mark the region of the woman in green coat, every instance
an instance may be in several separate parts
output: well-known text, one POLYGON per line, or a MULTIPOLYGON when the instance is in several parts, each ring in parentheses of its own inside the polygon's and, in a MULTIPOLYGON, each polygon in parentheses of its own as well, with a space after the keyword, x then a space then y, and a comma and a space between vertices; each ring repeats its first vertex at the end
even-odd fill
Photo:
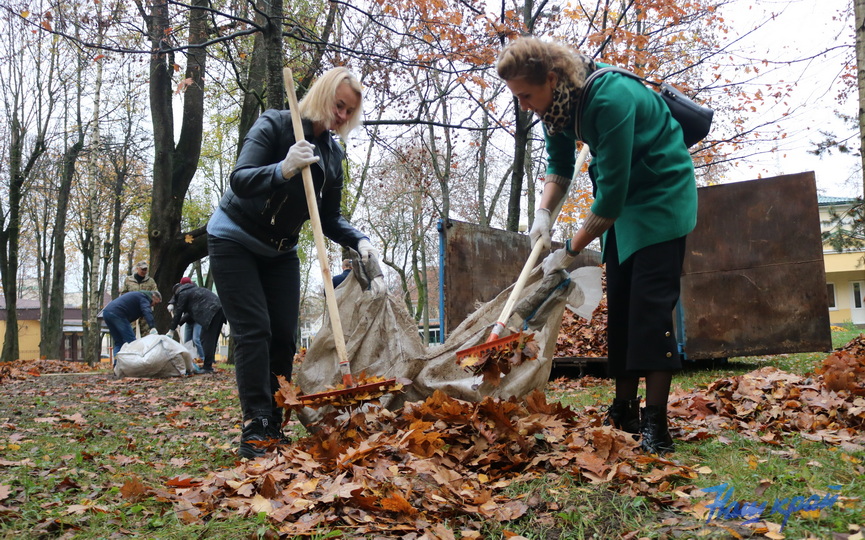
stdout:
MULTIPOLYGON (((609 372, 615 379, 616 396, 608 411, 608 422, 616 427, 641 437, 641 445, 646 452, 664 454, 675 448, 667 427, 667 402, 673 373, 682 367, 671 316, 679 297, 686 236, 696 225, 697 196, 693 165, 679 126, 658 94, 638 81, 617 73, 606 73, 592 84, 581 111, 580 132, 593 157, 589 168, 595 198, 585 222, 563 248, 550 254, 543 262, 545 274, 569 267, 581 250, 597 237, 603 237, 603 255, 607 277, 609 372), (645 379, 646 406, 641 412, 638 392, 640 379, 645 379)), ((524 36, 510 43, 499 56, 496 69, 524 110, 531 110, 542 120, 548 159, 543 195, 530 234, 533 243, 540 241, 549 249, 551 241, 551 211, 567 194, 576 161, 576 109, 587 77, 597 66, 590 58, 558 44, 524 36)))

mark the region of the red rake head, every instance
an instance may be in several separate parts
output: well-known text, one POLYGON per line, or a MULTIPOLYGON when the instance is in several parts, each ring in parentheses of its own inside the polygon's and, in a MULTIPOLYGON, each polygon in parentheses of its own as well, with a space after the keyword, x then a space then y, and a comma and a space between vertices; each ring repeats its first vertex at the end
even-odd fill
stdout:
POLYGON ((480 356, 489 351, 507 347, 511 344, 520 340, 525 335, 521 332, 519 332, 500 338, 458 351, 456 353, 458 361, 471 356, 480 356))

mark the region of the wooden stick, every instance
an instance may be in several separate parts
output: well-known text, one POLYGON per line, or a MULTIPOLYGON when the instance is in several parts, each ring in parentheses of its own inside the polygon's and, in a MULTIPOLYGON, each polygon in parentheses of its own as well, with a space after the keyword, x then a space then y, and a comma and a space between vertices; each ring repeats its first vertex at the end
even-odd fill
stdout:
MULTIPOLYGON (((499 338, 504 329, 518 298, 522 291, 543 250, 542 245, 539 240, 534 245, 532 250, 510 294, 500 315, 495 324, 487 342, 493 341, 499 338)), ((585 160, 589 150, 588 145, 584 144, 576 160, 574 176, 578 174, 585 160)), ((566 192, 557 206, 551 213, 551 222, 555 223, 567 194, 566 192)))
MULTIPOLYGON (((316 248, 325 289, 325 294, 340 370, 343 376, 343 384, 347 387, 355 385, 351 372, 340 318, 326 252, 324 236, 318 209, 311 169, 306 165, 301 171, 309 214, 316 248)), ((283 72, 290 109, 295 138, 296 141, 304 140, 302 121, 299 113, 292 72, 290 68, 284 68, 283 72)))

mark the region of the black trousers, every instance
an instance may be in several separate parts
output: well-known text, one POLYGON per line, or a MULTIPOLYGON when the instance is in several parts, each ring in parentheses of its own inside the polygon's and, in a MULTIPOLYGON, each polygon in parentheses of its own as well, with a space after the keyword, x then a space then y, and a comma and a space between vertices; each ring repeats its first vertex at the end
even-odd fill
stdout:
POLYGON ((208 326, 201 329, 200 340, 203 351, 203 367, 207 369, 212 368, 215 360, 215 353, 223 324, 226 320, 222 312, 216 313, 208 326))
POLYGON ((640 377, 651 371, 672 371, 681 369, 681 362, 673 325, 673 311, 680 295, 680 283, 685 251, 686 236, 642 248, 622 263, 618 262, 615 226, 607 232, 606 262, 608 316, 608 372, 611 377, 640 377))
POLYGON ((210 263, 218 293, 235 342, 234 357, 237 387, 244 421, 260 416, 274 417, 280 413, 273 396, 278 386, 277 376, 284 376, 287 380, 291 379, 293 360, 296 350, 295 340, 299 314, 300 282, 299 260, 295 249, 270 257, 255 254, 239 243, 210 236, 208 242, 210 263))

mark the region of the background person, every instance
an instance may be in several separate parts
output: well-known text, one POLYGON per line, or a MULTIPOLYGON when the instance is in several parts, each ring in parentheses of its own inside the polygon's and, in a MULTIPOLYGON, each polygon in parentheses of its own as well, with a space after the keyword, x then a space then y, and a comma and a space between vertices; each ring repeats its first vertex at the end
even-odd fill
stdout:
MULTIPOLYGON (((581 134, 593 157, 589 168, 595 199, 583 226, 567 241, 565 247, 549 255, 543 262, 545 274, 570 266, 577 254, 596 238, 603 235, 603 259, 606 264, 608 312, 609 373, 615 378, 616 396, 608 411, 608 421, 620 429, 640 435, 644 451, 662 454, 675 449, 667 427, 667 403, 673 372, 682 368, 671 315, 679 297, 686 236, 696 225, 697 196, 693 165, 680 128, 660 96, 635 79, 609 72, 594 82, 581 113, 581 134), (640 415, 638 389, 641 377, 646 379, 646 406, 640 415)), ((561 45, 526 37, 511 42, 500 54, 496 69, 524 110, 532 110, 543 122, 548 162, 544 190, 530 236, 550 247, 551 211, 567 193, 576 162, 576 107, 586 78, 596 67, 592 60, 561 45)))
POLYGON ((362 109, 361 85, 355 76, 343 66, 326 71, 311 87, 299 104, 297 113, 302 117, 305 140, 295 141, 290 111, 284 110, 267 110, 259 117, 246 136, 227 189, 208 224, 208 244, 211 268, 235 342, 234 359, 239 398, 244 422, 239 449, 240 457, 251 458, 263 455, 268 441, 286 441, 281 429, 282 414, 273 397, 280 374, 290 381, 298 326, 300 291, 300 271, 297 250, 298 232, 309 217, 300 170, 310 165, 324 234, 339 245, 354 248, 366 262, 375 252, 369 239, 351 225, 340 213, 343 184, 343 149, 329 133, 335 130, 344 142, 361 120, 362 109))
POLYGON ((102 315, 114 342, 114 364, 116 364, 116 355, 124 344, 135 341, 136 337, 131 324, 140 318, 144 319, 152 329, 150 333, 156 333, 152 307, 161 302, 162 298, 158 291, 133 291, 118 297, 105 306, 102 315))
POLYGON ((190 324, 196 324, 201 326, 201 343, 203 350, 203 365, 200 373, 214 373, 215 352, 225 319, 219 297, 210 290, 196 285, 190 279, 188 283, 177 283, 173 288, 173 295, 174 311, 172 321, 166 335, 170 335, 185 319, 190 324))
MULTIPOLYGON (((196 353, 196 358, 200 359, 204 359, 204 353, 201 341, 201 325, 191 321, 190 313, 186 312, 179 324, 184 325, 184 330, 183 343, 185 344, 192 340, 196 353)), ((175 298, 173 295, 167 304, 167 308, 172 317, 174 316, 175 298)), ((183 277, 180 281, 181 285, 193 283, 190 277, 183 277)))
POLYGON ((344 259, 342 262, 342 270, 343 270, 340 274, 333 276, 332 280, 334 288, 340 285, 348 276, 351 272, 352 268, 352 263, 351 259, 344 259))
MULTIPOLYGON (((157 291, 158 287, 154 279, 148 275, 148 270, 149 266, 147 261, 139 261, 134 267, 132 274, 126 276, 121 287, 120 294, 122 295, 128 292, 139 291, 157 291)), ((140 319, 136 322, 141 336, 146 335, 154 326, 150 325, 144 319, 140 319)))

